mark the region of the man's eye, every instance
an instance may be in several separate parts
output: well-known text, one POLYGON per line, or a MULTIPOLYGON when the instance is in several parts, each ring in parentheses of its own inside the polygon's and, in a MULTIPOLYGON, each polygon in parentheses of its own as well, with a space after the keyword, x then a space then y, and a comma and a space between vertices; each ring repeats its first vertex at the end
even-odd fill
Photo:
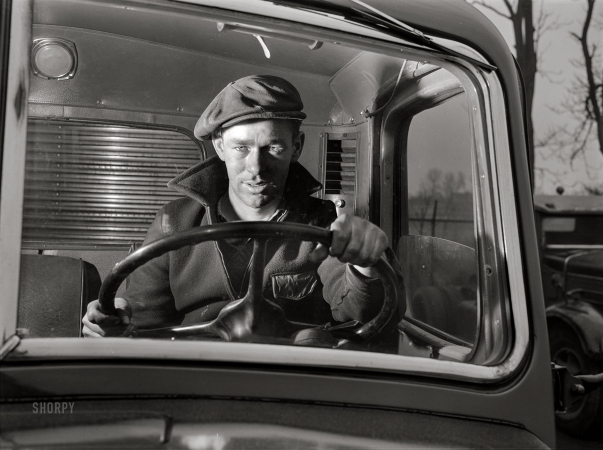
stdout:
POLYGON ((271 146, 270 149, 271 152, 276 153, 282 153, 280 152, 284 151, 283 147, 279 146, 271 146))
POLYGON ((241 152, 246 152, 248 149, 249 148, 244 146, 240 146, 238 147, 234 147, 235 150, 241 152))

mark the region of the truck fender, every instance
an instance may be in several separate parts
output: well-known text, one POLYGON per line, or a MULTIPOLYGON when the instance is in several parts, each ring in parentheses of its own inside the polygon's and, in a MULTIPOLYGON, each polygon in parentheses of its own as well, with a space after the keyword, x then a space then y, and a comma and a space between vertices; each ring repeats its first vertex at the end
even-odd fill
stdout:
POLYGON ((565 303, 559 303, 551 306, 546 309, 547 324, 550 333, 555 325, 561 323, 573 330, 580 340, 582 347, 586 354, 597 359, 603 359, 603 315, 594 308, 589 303, 579 300, 575 300, 565 303))

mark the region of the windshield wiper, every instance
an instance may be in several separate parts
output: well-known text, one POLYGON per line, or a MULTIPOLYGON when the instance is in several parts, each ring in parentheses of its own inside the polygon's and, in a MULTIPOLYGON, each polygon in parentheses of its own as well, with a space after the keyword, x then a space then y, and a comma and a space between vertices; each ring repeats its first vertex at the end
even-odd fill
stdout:
POLYGON ((470 61, 472 64, 491 71, 496 70, 496 66, 493 65, 452 49, 447 46, 437 42, 432 38, 420 31, 394 18, 374 7, 360 0, 348 0, 362 8, 336 5, 319 0, 300 0, 296 1, 284 0, 273 0, 272 3, 289 7, 340 16, 345 20, 377 30, 405 40, 440 52, 447 55, 456 57, 470 61))
POLYGON ((366 16, 377 22, 381 22, 385 25, 402 31, 407 39, 409 34, 416 40, 418 39, 419 43, 430 47, 433 41, 420 31, 411 27, 375 8, 359 0, 350 0, 350 1, 363 7, 376 14, 377 16, 365 12, 357 8, 350 8, 358 13, 366 16))

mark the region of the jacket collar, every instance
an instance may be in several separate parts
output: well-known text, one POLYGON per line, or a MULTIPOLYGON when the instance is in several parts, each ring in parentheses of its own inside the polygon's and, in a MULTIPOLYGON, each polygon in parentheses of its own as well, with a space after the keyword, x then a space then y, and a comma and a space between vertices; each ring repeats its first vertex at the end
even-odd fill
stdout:
MULTIPOLYGON (((217 156, 213 156, 195 165, 168 182, 168 187, 197 201, 206 207, 217 204, 222 195, 227 192, 229 182, 225 163, 217 156)), ((289 173, 286 182, 285 197, 306 197, 320 190, 322 186, 301 164, 295 162, 290 165, 289 173)))

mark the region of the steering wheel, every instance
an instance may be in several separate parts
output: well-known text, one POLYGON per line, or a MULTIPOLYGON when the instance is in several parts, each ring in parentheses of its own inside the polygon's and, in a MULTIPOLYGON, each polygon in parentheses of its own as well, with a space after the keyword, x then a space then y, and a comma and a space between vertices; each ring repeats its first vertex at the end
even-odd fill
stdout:
POLYGON ((217 317, 212 321, 190 326, 182 326, 136 331, 134 335, 138 337, 161 337, 216 336, 228 341, 245 341, 250 342, 267 341, 271 338, 287 338, 299 345, 315 345, 329 347, 342 347, 350 340, 357 341, 366 340, 382 329, 392 317, 400 301, 400 288, 394 271, 383 257, 373 266, 378 273, 383 284, 385 296, 381 310, 373 319, 363 325, 355 321, 334 326, 306 324, 287 320, 281 307, 264 297, 262 293, 263 277, 267 241, 271 239, 295 239, 321 243, 330 248, 332 231, 304 224, 244 221, 203 226, 171 235, 145 245, 129 255, 114 267, 102 284, 99 295, 100 310, 105 314, 116 315, 114 301, 117 290, 125 278, 137 268, 145 263, 170 251, 207 241, 231 238, 253 238, 253 252, 247 293, 243 298, 232 302, 222 309, 217 317))

